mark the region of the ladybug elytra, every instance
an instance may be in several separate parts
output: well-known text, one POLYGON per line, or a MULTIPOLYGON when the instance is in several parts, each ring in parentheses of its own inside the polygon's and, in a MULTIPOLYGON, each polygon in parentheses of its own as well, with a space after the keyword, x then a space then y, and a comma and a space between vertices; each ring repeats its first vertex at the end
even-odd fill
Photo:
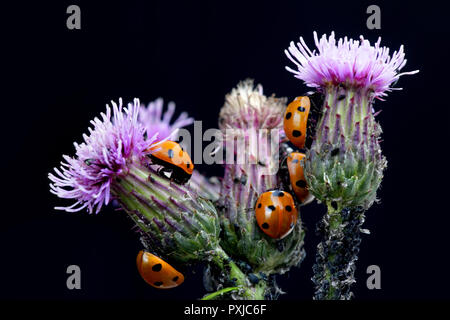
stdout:
POLYGON ((258 225, 265 234, 274 239, 281 239, 285 237, 293 230, 298 218, 298 212, 295 206, 294 200, 290 194, 286 192, 278 190, 263 192, 257 200, 255 208, 256 220, 258 225))
POLYGON ((304 148, 305 144, 307 129, 307 123, 310 110, 310 101, 309 97, 305 96, 301 96, 294 99, 288 106, 285 113, 284 120, 284 131, 290 142, 300 149, 304 148))
POLYGON ((194 165, 188 153, 182 149, 182 147, 176 142, 167 140, 157 144, 150 147, 149 151, 154 150, 150 155, 153 163, 157 164, 162 166, 162 172, 171 172, 171 179, 175 181, 176 183, 183 184, 187 182, 191 176, 194 168, 194 165))
POLYGON ((306 182, 304 174, 304 170, 302 166, 301 161, 305 158, 305 154, 300 152, 293 152, 288 155, 287 160, 287 165, 289 173, 289 178, 291 185, 292 189, 294 192, 298 200, 302 204, 306 204, 313 200, 313 196, 309 193, 306 182))
POLYGON ((152 286, 159 289, 168 289, 176 287, 184 282, 184 276, 169 264, 160 258, 148 252, 140 251, 137 257, 137 267, 140 274, 145 281, 152 286))

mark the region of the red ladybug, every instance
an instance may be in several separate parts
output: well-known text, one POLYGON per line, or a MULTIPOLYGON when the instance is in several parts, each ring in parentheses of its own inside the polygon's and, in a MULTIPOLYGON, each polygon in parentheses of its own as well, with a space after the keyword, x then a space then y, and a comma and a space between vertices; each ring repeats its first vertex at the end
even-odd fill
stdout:
POLYGON ((159 289, 168 289, 173 288, 178 286, 184 282, 184 276, 170 265, 160 258, 148 252, 140 251, 137 257, 137 267, 140 274, 145 281, 152 286, 159 289))
POLYGON ((294 200, 290 194, 286 192, 278 190, 263 192, 257 200, 255 208, 256 221, 261 230, 270 237, 276 239, 281 239, 285 237, 293 230, 298 218, 298 212, 295 206, 294 200))
POLYGON ((286 109, 284 120, 284 130, 286 135, 292 144, 301 149, 304 148, 305 144, 307 128, 307 123, 310 110, 310 101, 309 97, 305 96, 300 96, 290 103, 286 109))
POLYGON ((289 173, 289 179, 293 190, 298 200, 302 204, 306 204, 313 200, 314 197, 309 193, 307 185, 304 174, 301 160, 305 158, 305 154, 298 152, 293 152, 288 155, 287 160, 287 165, 289 173))
POLYGON ((187 182, 190 178, 194 169, 194 165, 188 153, 184 151, 178 143, 171 141, 164 141, 153 146, 149 148, 149 151, 156 150, 151 153, 150 157, 153 163, 158 164, 162 166, 162 172, 171 172, 171 179, 179 184, 183 184, 187 182))

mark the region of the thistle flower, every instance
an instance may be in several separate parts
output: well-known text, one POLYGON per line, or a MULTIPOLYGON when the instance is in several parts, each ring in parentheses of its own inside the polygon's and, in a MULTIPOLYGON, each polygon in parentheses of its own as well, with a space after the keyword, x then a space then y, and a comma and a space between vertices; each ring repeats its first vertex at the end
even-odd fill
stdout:
POLYGON ((221 285, 233 284, 232 288, 226 289, 237 299, 263 299, 266 286, 265 281, 255 286, 231 259, 219 244, 220 222, 214 205, 202 196, 217 198, 217 193, 213 190, 206 191, 197 185, 203 180, 199 174, 195 175, 194 188, 188 185, 178 185, 166 177, 159 175, 147 156, 154 148, 149 148, 156 142, 173 135, 173 131, 193 121, 184 114, 170 126, 170 119, 174 111, 172 105, 161 120, 161 103, 157 102, 142 111, 139 100, 135 98, 134 103, 123 109, 121 99, 118 105, 112 102, 113 112, 108 105, 106 112, 101 114, 101 119, 96 118, 91 122, 94 126, 84 138, 84 143, 75 145, 76 157, 65 156, 60 168, 49 174, 51 192, 61 197, 75 200, 75 205, 56 208, 72 212, 87 208, 89 212, 99 212, 103 205, 114 199, 134 222, 146 249, 171 261, 182 263, 190 263, 194 261, 208 261, 224 274, 221 285))
POLYGON ((333 31, 328 39, 324 34, 319 41, 316 31, 314 37, 318 53, 309 49, 302 36, 296 46, 293 41, 285 52, 289 59, 297 65, 297 71, 287 66, 286 69, 294 74, 296 78, 303 80, 308 87, 323 88, 342 85, 356 89, 360 89, 373 92, 376 97, 385 96, 387 91, 393 90, 391 85, 403 75, 413 75, 419 70, 408 72, 399 73, 406 63, 404 51, 402 46, 390 56, 388 47, 380 47, 381 38, 372 46, 369 41, 360 36, 360 41, 347 38, 336 40, 333 31))
POLYGON ((219 127, 223 134, 227 155, 234 155, 233 159, 226 158, 224 181, 230 173, 235 178, 239 178, 244 171, 249 183, 259 194, 269 189, 277 187, 280 183, 276 173, 278 169, 278 145, 284 136, 283 123, 283 114, 286 107, 287 98, 277 98, 273 95, 269 98, 263 94, 263 88, 261 84, 254 86, 253 80, 247 79, 238 84, 225 98, 225 103, 220 112, 219 119, 219 127))
POLYGON ((255 203, 259 195, 268 190, 278 188, 280 184, 280 179, 277 174, 279 161, 278 157, 283 121, 283 116, 286 105, 286 98, 265 97, 261 84, 254 87, 252 80, 247 80, 242 82, 226 96, 224 105, 220 113, 219 125, 225 136, 225 147, 231 150, 237 157, 236 161, 226 162, 224 177, 222 181, 222 195, 218 202, 221 211, 221 216, 224 233, 222 244, 227 251, 249 264, 254 272, 262 272, 266 274, 282 273, 288 270, 292 265, 298 265, 302 258, 303 233, 301 223, 297 223, 296 228, 289 236, 279 241, 270 238, 261 231, 256 223, 254 208, 255 203), (235 144, 232 143, 235 137, 243 141, 235 144), (246 155, 246 160, 239 162, 240 155, 246 155), (230 134, 229 129, 235 127, 236 129, 230 134))
POLYGON ((273 95, 268 97, 263 94, 263 88, 261 84, 255 86, 253 79, 246 79, 238 84, 225 98, 225 103, 223 107, 220 111, 219 120, 219 127, 222 131, 228 128, 249 129, 272 129, 277 128, 281 129, 283 124, 283 118, 279 116, 281 115, 286 107, 286 98, 277 98, 273 95))
POLYGON ((83 134, 84 143, 74 143, 76 151, 76 157, 63 156, 65 161, 61 162, 61 168, 54 168, 55 174, 49 174, 51 192, 61 198, 76 200, 73 205, 65 207, 56 207, 55 209, 75 212, 87 208, 90 213, 98 213, 104 204, 108 204, 110 200, 110 194, 111 184, 116 177, 127 172, 127 165, 135 158, 142 159, 150 145, 156 141, 156 135, 144 140, 146 129, 137 121, 139 109, 139 100, 135 99, 133 105, 122 110, 122 98, 118 105, 112 101, 113 115, 110 108, 107 104, 106 113, 101 113, 101 118, 95 118, 91 123, 94 127, 89 129, 89 135, 83 134))
MULTIPOLYGON (((162 129, 163 134, 171 135, 168 124, 173 108, 170 108, 161 122, 149 117, 141 117, 141 121, 146 120, 153 124, 153 136, 146 135, 148 129, 137 119, 142 107, 137 99, 126 108, 122 108, 122 100, 117 104, 112 101, 112 111, 108 105, 105 113, 101 113, 101 119, 96 118, 91 122, 93 126, 84 137, 83 144, 75 144, 76 157, 65 156, 60 169, 55 168, 55 174, 49 174, 51 192, 62 198, 72 199, 76 201, 72 206, 56 208, 72 212, 87 208, 89 212, 99 212, 103 205, 109 203, 110 199, 116 199, 136 224, 146 245, 154 252, 159 253, 170 259, 182 262, 203 259, 211 251, 217 250, 220 227, 216 211, 213 205, 187 186, 178 186, 165 177, 159 176, 148 159, 149 148, 156 140, 159 133, 158 128, 162 129)), ((182 121, 177 123, 171 127, 180 127, 186 119, 182 117, 182 121)), ((155 110, 160 110, 157 103, 155 110)))
POLYGON ((175 111, 175 102, 168 102, 168 108, 163 115, 162 113, 163 107, 163 98, 159 98, 149 103, 146 108, 143 104, 139 111, 139 115, 138 119, 141 124, 143 124, 147 131, 147 136, 151 137, 157 134, 156 142, 168 138, 173 138, 175 135, 178 129, 189 125, 193 123, 194 119, 188 116, 187 112, 182 112, 176 120, 171 124, 172 117, 175 111))
POLYGON ((314 37, 318 52, 310 50, 302 37, 296 47, 293 42, 285 52, 289 59, 297 65, 297 71, 287 67, 288 71, 293 72, 296 78, 303 80, 307 86, 316 88, 324 97, 324 102, 312 145, 306 156, 305 173, 310 192, 320 201, 327 205, 328 211, 319 225, 319 230, 324 240, 319 244, 313 279, 316 285, 315 299, 349 299, 352 295, 349 287, 354 281, 353 277, 359 244, 359 232, 364 219, 364 211, 368 209, 376 199, 376 192, 381 182, 387 162, 381 152, 380 141, 381 128, 376 121, 372 105, 375 98, 386 96, 386 92, 393 90, 392 85, 403 75, 418 73, 417 71, 399 73, 406 63, 403 46, 391 56, 387 47, 380 47, 380 38, 373 46, 361 36, 361 41, 344 38, 336 41, 333 32, 328 39, 325 35, 319 40, 315 32, 314 37))
POLYGON ((382 178, 382 172, 386 164, 379 145, 380 127, 375 120, 372 106, 374 98, 383 96, 392 89, 391 85, 403 75, 417 73, 418 71, 399 73, 406 63, 403 46, 390 57, 388 47, 380 47, 381 38, 373 46, 361 36, 361 41, 346 38, 336 40, 333 32, 328 38, 324 35, 319 41, 317 33, 313 33, 318 52, 310 50, 302 37, 296 47, 292 42, 286 54, 297 66, 298 70, 286 68, 311 87, 316 87, 325 96, 322 114, 317 126, 315 138, 306 163, 306 172, 311 192, 320 200, 335 207, 370 207, 375 199, 377 190, 382 178))

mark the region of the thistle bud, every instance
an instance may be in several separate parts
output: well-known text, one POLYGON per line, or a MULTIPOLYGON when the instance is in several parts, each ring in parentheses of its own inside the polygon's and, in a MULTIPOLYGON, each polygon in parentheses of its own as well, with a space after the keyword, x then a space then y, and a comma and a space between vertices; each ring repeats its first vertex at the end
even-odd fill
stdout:
POLYGON ((318 199, 334 208, 357 207, 369 208, 376 199, 376 192, 382 180, 383 171, 386 166, 386 161, 379 144, 381 129, 374 117, 372 106, 373 95, 369 92, 359 89, 346 88, 342 86, 329 86, 324 91, 325 99, 321 116, 316 129, 316 137, 306 157, 305 170, 310 192, 318 199))
POLYGON ((188 186, 177 185, 165 177, 161 176, 149 166, 144 166, 139 162, 128 165, 128 174, 116 178, 112 186, 111 192, 138 227, 142 240, 149 250, 157 253, 171 260, 182 262, 191 262, 197 260, 208 259, 211 252, 217 248, 219 243, 220 224, 215 208, 210 201, 201 197, 188 186))
POLYGON ((222 183, 222 195, 218 202, 224 235, 222 245, 226 251, 250 264, 254 272, 262 272, 268 274, 285 272, 291 267, 299 264, 304 255, 302 247, 304 235, 300 221, 296 225, 292 233, 281 240, 271 239, 260 230, 256 222, 254 207, 258 196, 266 191, 278 188, 280 184, 278 173, 279 157, 279 143, 284 134, 283 129, 283 116, 286 105, 286 99, 264 96, 261 84, 254 88, 252 79, 242 82, 226 96, 226 102, 220 113, 220 127, 224 134, 227 153, 235 156, 235 160, 228 158, 222 183))

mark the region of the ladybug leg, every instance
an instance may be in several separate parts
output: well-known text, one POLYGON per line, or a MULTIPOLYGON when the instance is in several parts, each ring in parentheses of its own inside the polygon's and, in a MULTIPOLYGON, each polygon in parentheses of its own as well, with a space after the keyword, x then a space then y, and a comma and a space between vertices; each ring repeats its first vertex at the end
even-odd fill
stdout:
POLYGON ((171 176, 172 170, 170 168, 162 167, 158 169, 158 174, 162 176, 167 178, 171 178, 171 176))

